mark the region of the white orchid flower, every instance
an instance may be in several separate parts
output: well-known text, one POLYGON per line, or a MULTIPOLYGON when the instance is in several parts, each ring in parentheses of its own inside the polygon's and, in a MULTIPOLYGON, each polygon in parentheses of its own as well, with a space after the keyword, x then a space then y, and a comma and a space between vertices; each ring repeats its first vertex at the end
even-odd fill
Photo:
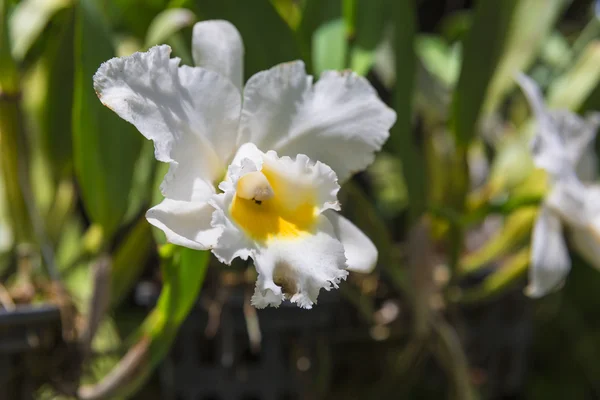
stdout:
POLYGON ((387 138, 397 115, 379 99, 367 80, 353 73, 325 71, 315 85, 300 61, 285 63, 255 74, 243 85, 243 42, 237 29, 227 21, 207 21, 196 24, 193 30, 192 50, 195 67, 180 66, 180 58, 170 58, 171 49, 166 44, 124 58, 114 58, 102 64, 94 77, 94 87, 102 103, 135 126, 145 137, 154 141, 156 159, 171 165, 161 187, 165 199, 146 213, 148 221, 165 232, 168 242, 195 249, 211 250, 222 263, 229 264, 236 258, 253 260, 259 275, 252 301, 256 307, 279 306, 285 298, 303 308, 312 308, 321 288, 329 290, 347 277, 347 270, 367 272, 374 268, 378 252, 371 241, 349 221, 337 213, 341 209, 337 199, 339 184, 371 163, 387 138))
POLYGON ((545 107, 542 94, 535 82, 525 75, 519 75, 517 79, 530 104, 537 124, 535 134, 531 143, 531 150, 534 162, 537 167, 546 170, 551 180, 551 188, 540 209, 532 234, 531 263, 529 273, 529 284, 526 291, 531 297, 541 297, 556 288, 563 282, 571 268, 571 262, 563 232, 563 225, 568 228, 573 246, 588 262, 600 268, 600 186, 588 183, 595 179, 597 167, 593 144, 600 121, 599 114, 591 114, 584 119, 575 114, 565 110, 549 110, 545 107))

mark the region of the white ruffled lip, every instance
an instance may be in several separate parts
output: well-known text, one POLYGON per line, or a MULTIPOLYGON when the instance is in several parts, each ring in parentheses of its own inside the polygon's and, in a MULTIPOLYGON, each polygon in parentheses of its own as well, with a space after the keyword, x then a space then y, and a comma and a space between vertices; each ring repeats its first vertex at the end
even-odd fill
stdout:
POLYGON ((316 204, 319 214, 328 209, 339 209, 337 194, 339 187, 335 173, 327 166, 319 162, 313 162, 304 155, 299 155, 294 159, 287 157, 278 157, 275 152, 264 153, 249 143, 242 146, 229 169, 226 179, 218 186, 224 192, 214 196, 210 203, 215 207, 212 223, 213 227, 221 229, 223 233, 213 251, 220 261, 228 264, 236 257, 253 259, 258 275, 255 293, 251 303, 258 308, 269 306, 279 306, 283 300, 287 299, 303 308, 311 308, 316 301, 320 290, 325 289, 337 288, 340 281, 347 276, 347 262, 344 248, 327 217, 318 215, 313 232, 294 239, 274 237, 268 240, 253 240, 236 222, 230 213, 230 207, 235 196, 238 181, 246 175, 261 170, 266 163, 287 181, 289 187, 280 184, 278 190, 289 193, 275 193, 275 196, 290 196, 292 202, 296 196, 302 197, 304 191, 316 192, 316 204))

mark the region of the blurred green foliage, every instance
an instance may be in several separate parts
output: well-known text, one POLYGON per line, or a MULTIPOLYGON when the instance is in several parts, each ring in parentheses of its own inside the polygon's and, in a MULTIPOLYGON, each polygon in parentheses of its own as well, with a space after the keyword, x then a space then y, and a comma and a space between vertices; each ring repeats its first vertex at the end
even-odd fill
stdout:
MULTIPOLYGON (((459 314, 465 304, 483 307, 525 285, 532 225, 548 186, 544 172, 534 169, 527 146, 532 132, 528 107, 515 87, 514 75, 521 70, 536 78, 547 95, 549 107, 581 112, 600 109, 600 23, 585 1, 583 14, 571 17, 571 0, 479 0, 472 6, 442 15, 427 29, 419 25, 429 12, 426 1, 358 0, 0 0, 0 195, 0 280, 17 303, 61 302, 46 288, 48 282, 65 288, 83 326, 93 325, 89 304, 100 302, 94 289, 99 284, 93 268, 108 259, 111 289, 98 331, 80 390, 81 398, 127 396, 136 392, 166 355, 181 325, 199 295, 211 255, 166 244, 163 233, 149 226, 144 217, 145 209, 161 200, 159 185, 167 169, 154 160, 152 146, 131 126, 101 104, 92 88, 92 76, 103 61, 166 42, 185 63, 191 63, 191 32, 194 21, 223 18, 235 24, 245 41, 245 77, 279 63, 302 58, 315 76, 328 69, 352 69, 371 80, 383 99, 396 110, 398 118, 384 152, 366 172, 345 186, 342 195, 345 213, 375 241, 380 253, 378 270, 421 320, 431 324, 432 346, 421 346, 435 354, 458 398, 473 398, 473 387, 485 394, 485 384, 450 366, 465 358, 445 325, 431 322, 459 314), (160 274, 163 289, 153 310, 144 319, 136 315, 125 330, 119 321, 124 303, 143 274, 160 274), (144 367, 132 372, 125 367, 134 359, 144 367), (35 286, 34 294, 22 296, 24 284, 35 286), (489 221, 499 221, 494 228, 486 231, 489 221), (427 240, 419 240, 419 232, 426 232, 427 240), (442 270, 450 277, 437 279, 442 270)), ((593 398, 586 393, 598 389, 600 340, 595 292, 600 284, 599 273, 577 258, 564 290, 533 303, 537 332, 531 349, 533 360, 523 399, 593 398)), ((364 284, 349 282, 361 296, 353 301, 365 314, 375 307, 364 284)), ((404 391, 416 396, 429 392, 415 383, 404 391)), ((390 367, 390 375, 404 369, 390 367)))

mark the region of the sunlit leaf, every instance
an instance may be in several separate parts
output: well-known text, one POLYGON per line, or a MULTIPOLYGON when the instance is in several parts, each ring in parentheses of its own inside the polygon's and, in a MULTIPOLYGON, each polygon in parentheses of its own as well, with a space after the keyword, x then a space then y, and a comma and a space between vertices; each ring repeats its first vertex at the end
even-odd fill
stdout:
POLYGON ((346 39, 345 25, 343 19, 336 19, 325 24, 315 31, 313 38, 313 43, 312 47, 313 53, 313 71, 317 76, 325 70, 340 70, 349 68, 360 75, 366 75, 374 61, 374 52, 362 49, 356 47, 352 48, 352 54, 349 60, 350 65, 346 65, 346 54, 348 50, 348 43, 346 39))
POLYGON ((384 153, 377 157, 372 165, 368 167, 367 174, 372 182, 373 190, 373 194, 376 200, 376 204, 378 208, 385 217, 395 217, 406 208, 408 201, 406 187, 403 178, 402 164, 399 159, 388 154, 384 153))
POLYGON ((513 14, 510 24, 508 36, 503 52, 489 87, 483 112, 488 113, 494 110, 502 100, 503 96, 515 85, 515 74, 526 69, 536 57, 545 39, 554 25, 561 12, 570 0, 523 0, 518 2, 513 14))
POLYGON ((129 198, 129 204, 126 213, 124 217, 124 221, 129 222, 141 212, 143 207, 149 207, 153 194, 153 185, 157 168, 160 163, 154 158, 154 147, 152 141, 144 141, 138 158, 135 164, 132 180, 132 185, 129 198))
POLYGON ((111 22, 112 26, 118 27, 123 29, 137 37, 143 38, 151 22, 159 13, 165 9, 170 2, 169 0, 111 0, 109 1, 103 0, 97 3, 101 9, 103 15, 111 22))
POLYGON ((12 47, 13 56, 18 60, 23 59, 28 51, 41 34, 53 16, 60 10, 69 6, 73 0, 25 0, 18 3, 11 17, 10 24, 10 31, 13 42, 12 47))
POLYGON ((549 35, 541 48, 540 57, 543 62, 548 64, 557 71, 563 68, 574 58, 568 40, 564 35, 557 31, 556 31, 549 35))
POLYGON ((103 228, 105 237, 110 237, 119 225, 127 209, 133 171, 142 143, 142 138, 131 125, 122 120, 110 110, 101 104, 94 91, 92 84, 92 77, 102 62, 114 57, 114 51, 108 31, 92 0, 81 0, 77 8, 75 43, 75 85, 73 119, 73 136, 75 168, 85 208, 91 219, 103 228))
POLYGON ((66 10, 57 20, 59 28, 58 33, 49 40, 41 59, 45 72, 43 96, 40 106, 40 144, 55 183, 70 172, 72 165, 72 120, 74 77, 74 10, 66 10))
POLYGON ((296 30, 300 22, 301 18, 301 12, 300 7, 297 1, 293 0, 270 0, 273 5, 283 20, 289 25, 291 29, 296 30))
POLYGON ((170 9, 166 9, 155 17, 148 28, 145 42, 147 48, 157 44, 165 43, 173 34, 186 27, 191 25, 195 22, 196 18, 193 12, 187 9, 181 8, 174 8, 170 9))
MULTIPOLYGON (((152 188, 151 205, 153 206, 158 204, 163 201, 164 198, 160 189, 161 184, 169 168, 169 164, 165 163, 158 163, 156 169, 154 180, 152 188)), ((166 244, 166 237, 164 233, 161 229, 152 226, 152 231, 154 239, 157 244, 166 244)))
POLYGON ((11 53, 11 42, 9 34, 8 17, 8 8, 9 0, 0 0, 0 90, 4 93, 15 94, 18 90, 18 83, 19 79, 16 64, 11 53))
POLYGON ((339 70, 344 69, 345 59, 347 49, 347 45, 345 35, 345 25, 343 19, 340 18, 325 24, 315 31, 313 38, 312 51, 313 49, 313 63, 314 73, 318 75, 325 70, 339 70))
POLYGON ((369 71, 373 65, 375 60, 375 50, 367 50, 357 46, 353 46, 350 62, 350 69, 357 73, 359 75, 366 76, 369 71))
POLYGON ((298 28, 303 41, 310 45, 313 34, 319 27, 328 22, 342 17, 341 1, 337 0, 306 0, 302 15, 302 19, 298 28))
POLYGON ((416 12, 413 0, 394 2, 393 14, 395 25, 396 80, 394 105, 397 115, 397 120, 392 130, 388 145, 401 159, 408 194, 410 215, 413 221, 422 213, 426 206, 425 179, 425 169, 423 156, 417 145, 413 132, 412 117, 413 95, 416 66, 416 59, 414 45, 414 41, 416 30, 416 12))
POLYGON ((547 98, 548 107, 553 108, 564 108, 575 111, 579 109, 600 81, 600 54, 600 41, 592 41, 586 48, 572 66, 562 75, 555 80, 549 88, 547 98))
POLYGON ((495 233, 482 247, 464 257, 459 264, 459 274, 468 274, 477 271, 480 267, 510 253, 529 241, 533 225, 538 211, 538 207, 532 206, 521 208, 515 211, 507 217, 502 228, 495 233))
POLYGON ((452 107, 452 123, 453 133, 459 145, 467 145, 476 133, 476 127, 482 108, 484 99, 494 73, 501 58, 503 49, 507 39, 512 16, 518 1, 514 0, 499 1, 480 1, 476 4, 473 23, 465 39, 463 51, 463 63, 459 78, 454 95, 452 107))
POLYGON ((447 86, 452 88, 455 85, 460 71, 461 61, 460 57, 461 53, 460 46, 457 44, 450 46, 439 37, 432 35, 419 35, 415 40, 416 51, 424 66, 447 86))
POLYGON ((481 284, 464 291, 457 300, 466 303, 472 303, 492 300, 494 298, 502 294, 522 281, 527 272, 530 260, 530 250, 527 246, 508 256, 481 284))
POLYGON ((513 135, 506 135, 501 142, 496 145, 496 154, 491 167, 489 176, 487 180, 487 191, 497 194, 512 188, 521 183, 530 175, 534 167, 528 144, 521 136, 513 135))
POLYGON ((440 25, 440 29, 441 35, 449 42, 462 41, 469 31, 472 25, 473 19, 473 13, 472 9, 466 9, 464 10, 456 11, 452 13, 445 15, 440 25))
POLYGON ((28 241, 32 240, 33 233, 23 192, 23 166, 27 165, 28 156, 23 131, 23 124, 22 111, 20 105, 20 95, 19 76, 15 62, 10 52, 7 19, 8 8, 6 0, 0 0, 0 93, 2 97, 0 101, 0 167, 3 176, 4 190, 14 237, 17 242, 28 241))

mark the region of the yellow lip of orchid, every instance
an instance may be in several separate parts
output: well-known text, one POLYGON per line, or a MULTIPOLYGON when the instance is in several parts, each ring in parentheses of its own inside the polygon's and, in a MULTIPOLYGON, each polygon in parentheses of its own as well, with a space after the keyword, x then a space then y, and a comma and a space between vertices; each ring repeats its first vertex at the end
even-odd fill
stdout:
POLYGON ((236 194, 230 207, 230 214, 237 224, 250 236, 256 240, 266 242, 273 239, 295 239, 311 233, 315 228, 318 215, 318 208, 315 202, 314 196, 290 192, 284 189, 290 182, 283 182, 284 178, 271 169, 265 164, 262 171, 254 171, 243 176, 238 180, 236 194), (299 203, 297 196, 303 197, 299 203))

